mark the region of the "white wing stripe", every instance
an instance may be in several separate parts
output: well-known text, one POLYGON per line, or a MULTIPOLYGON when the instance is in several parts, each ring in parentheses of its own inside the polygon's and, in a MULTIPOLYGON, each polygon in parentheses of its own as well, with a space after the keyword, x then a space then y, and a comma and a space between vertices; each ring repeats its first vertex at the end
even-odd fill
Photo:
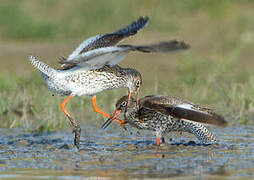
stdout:
POLYGON ((190 104, 180 104, 176 106, 184 109, 186 109, 193 110, 193 106, 190 104))
MULTIPOLYGON (((106 54, 113 54, 119 52, 125 52, 130 51, 131 48, 127 47, 109 46, 111 47, 105 47, 96 49, 80 54, 76 56, 72 59, 68 60, 70 61, 78 64, 80 61, 80 63, 88 61, 99 56, 102 56, 106 54)), ((107 61, 111 62, 113 57, 105 60, 103 61, 105 62, 107 61)))
POLYGON ((71 62, 77 65, 83 69, 97 69, 104 66, 105 65, 113 65, 117 64, 125 58, 126 56, 132 49, 131 47, 124 47, 110 46, 112 47, 107 47, 95 49, 78 55, 71 59, 71 62))
POLYGON ((206 112, 198 110, 196 107, 191 104, 180 104, 176 106, 181 108, 190 110, 202 113, 207 114, 206 112))

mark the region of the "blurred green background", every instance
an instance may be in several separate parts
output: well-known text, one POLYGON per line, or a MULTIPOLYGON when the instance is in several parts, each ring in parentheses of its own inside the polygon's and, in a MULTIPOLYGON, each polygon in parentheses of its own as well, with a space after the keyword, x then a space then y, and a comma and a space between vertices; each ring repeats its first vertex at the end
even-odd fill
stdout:
MULTIPOLYGON (((22 0, 0 0, 0 123, 0 128, 21 127, 33 130, 52 130, 70 127, 68 120, 61 111, 59 106, 64 97, 56 96, 52 97, 39 74, 28 62, 28 56, 32 54, 53 67, 58 67, 57 60, 59 56, 67 56, 85 39, 97 34, 110 33, 129 24, 140 16, 150 16, 150 24, 137 35, 128 39, 124 43, 140 44, 149 43, 172 39, 183 40, 191 45, 190 50, 168 54, 149 54, 135 53, 131 54, 120 64, 124 67, 133 67, 140 71, 143 77, 143 85, 140 96, 151 94, 166 94, 180 97, 198 104, 203 104, 215 109, 218 113, 222 114, 230 124, 253 124, 254 106, 253 96, 254 88, 254 64, 253 60, 254 30, 254 1, 246 0, 239 1, 229 0, 139 0, 120 1, 108 0, 89 1, 49 0, 40 1, 22 0)), ((71 113, 82 125, 90 124, 98 126, 105 120, 93 111, 90 97, 75 97, 68 103, 67 108, 71 113)), ((115 89, 99 93, 97 97, 99 106, 107 112, 112 112, 117 99, 126 93, 126 89, 115 89)))

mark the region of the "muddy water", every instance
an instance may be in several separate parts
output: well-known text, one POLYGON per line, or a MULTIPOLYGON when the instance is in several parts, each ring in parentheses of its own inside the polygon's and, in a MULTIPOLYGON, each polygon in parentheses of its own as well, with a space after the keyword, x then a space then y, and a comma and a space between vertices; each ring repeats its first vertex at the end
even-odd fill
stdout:
POLYGON ((193 136, 186 134, 169 134, 167 138, 167 145, 158 147, 154 144, 155 138, 150 132, 138 132, 131 128, 132 133, 121 130, 114 125, 105 131, 97 127, 82 127, 81 149, 79 150, 72 146, 72 141, 73 135, 68 131, 62 131, 51 133, 29 133, 20 129, 0 130, 0 179, 40 179, 44 178, 59 179, 80 179, 89 178, 96 179, 99 177, 103 179, 160 178, 184 179, 189 176, 192 179, 212 179, 250 178, 254 178, 254 127, 234 126, 223 128, 209 128, 220 140, 219 144, 206 145, 198 144, 198 141, 193 136))

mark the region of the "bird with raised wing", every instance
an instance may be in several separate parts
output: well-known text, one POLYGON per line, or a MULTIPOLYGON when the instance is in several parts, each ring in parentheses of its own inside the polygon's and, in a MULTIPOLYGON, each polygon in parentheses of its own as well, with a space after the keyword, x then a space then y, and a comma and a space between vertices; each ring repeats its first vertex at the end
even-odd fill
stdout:
POLYGON ((169 96, 161 95, 151 95, 139 99, 138 104, 132 96, 128 104, 128 96, 124 96, 119 99, 116 104, 116 109, 112 115, 102 126, 104 129, 111 123, 113 119, 117 118, 120 114, 124 114, 125 119, 122 121, 123 125, 127 123, 139 129, 150 130, 156 132, 156 144, 159 145, 161 140, 163 145, 165 142, 164 135, 168 133, 173 131, 184 132, 188 132, 193 134, 203 143, 209 143, 217 141, 216 137, 202 124, 225 125, 226 123, 223 117, 215 113, 210 109, 196 105, 191 102, 185 101, 179 98, 169 96))
MULTIPOLYGON (((51 92, 64 96, 68 96, 62 103, 60 106, 62 110, 69 119, 74 127, 75 136, 74 143, 78 148, 79 144, 80 134, 81 130, 78 124, 65 108, 66 103, 74 96, 92 96, 92 100, 95 111, 109 118, 110 115, 100 110, 96 104, 96 93, 109 89, 125 87, 129 92, 129 99, 134 92, 137 100, 139 88, 142 84, 141 74, 137 70, 130 68, 123 68, 118 65, 117 64, 124 59, 129 52, 139 51, 147 53, 154 52, 169 52, 177 50, 187 49, 190 47, 186 43, 173 40, 172 41, 162 42, 156 44, 136 46, 132 45, 114 45, 125 38, 135 34, 147 25, 150 20, 146 17, 141 17, 135 22, 124 28, 112 33, 103 35, 99 35, 92 37, 80 44, 76 50, 66 59, 61 60, 62 68, 57 70, 50 67, 33 56, 30 56, 29 60, 33 66, 39 70, 48 87, 51 92)), ((121 124, 117 119, 116 121, 121 124)))

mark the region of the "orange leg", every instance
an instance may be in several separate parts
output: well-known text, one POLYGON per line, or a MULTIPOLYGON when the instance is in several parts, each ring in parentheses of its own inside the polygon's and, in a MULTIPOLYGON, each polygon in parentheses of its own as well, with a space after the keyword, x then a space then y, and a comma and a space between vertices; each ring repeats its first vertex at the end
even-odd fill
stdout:
MULTIPOLYGON (((106 117, 109 118, 111 117, 109 114, 101 110, 97 105, 96 100, 96 96, 93 96, 92 99, 94 110, 94 111, 99 113, 100 114, 101 114, 106 117)), ((125 129, 126 129, 125 126, 125 121, 120 120, 116 119, 113 120, 118 123, 120 125, 125 129)))
POLYGON ((160 138, 156 138, 156 145, 160 145, 160 138))
POLYGON ((76 122, 65 108, 66 103, 69 101, 72 96, 71 95, 69 96, 62 102, 60 106, 62 111, 63 111, 65 115, 69 118, 73 126, 78 126, 77 122, 76 122))
POLYGON ((93 96, 92 99, 94 110, 94 111, 99 113, 100 114, 101 114, 106 117, 109 118, 111 117, 109 114, 103 111, 97 106, 96 101, 96 96, 93 96))
POLYGON ((66 103, 69 101, 72 96, 71 95, 69 96, 61 103, 60 107, 61 109, 68 118, 73 126, 74 126, 73 132, 75 133, 74 144, 77 148, 79 148, 80 138, 81 129, 80 128, 78 124, 77 123, 67 111, 65 108, 66 103))
POLYGON ((165 144, 165 139, 166 138, 162 137, 161 136, 162 144, 165 144))

